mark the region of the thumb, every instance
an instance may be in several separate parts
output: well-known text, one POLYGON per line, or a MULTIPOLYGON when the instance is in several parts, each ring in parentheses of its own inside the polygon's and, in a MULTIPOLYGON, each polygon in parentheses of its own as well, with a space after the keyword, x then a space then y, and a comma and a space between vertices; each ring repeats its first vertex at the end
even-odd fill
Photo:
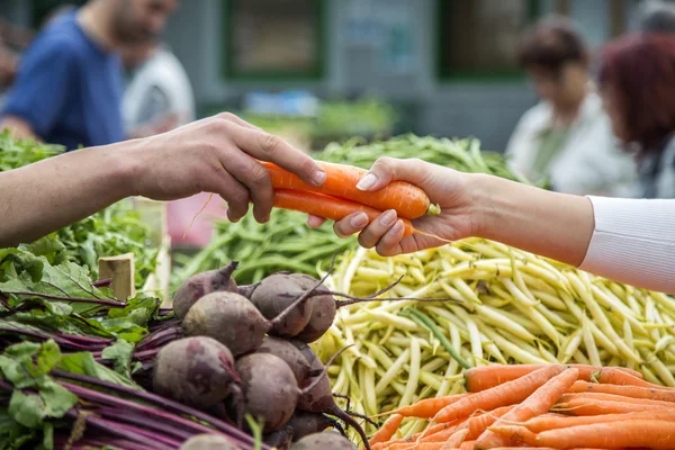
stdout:
POLYGON ((376 161, 368 172, 357 184, 357 188, 364 191, 375 191, 384 187, 393 181, 405 181, 421 187, 429 177, 428 169, 425 162, 418 159, 398 159, 387 157, 382 157, 376 161))

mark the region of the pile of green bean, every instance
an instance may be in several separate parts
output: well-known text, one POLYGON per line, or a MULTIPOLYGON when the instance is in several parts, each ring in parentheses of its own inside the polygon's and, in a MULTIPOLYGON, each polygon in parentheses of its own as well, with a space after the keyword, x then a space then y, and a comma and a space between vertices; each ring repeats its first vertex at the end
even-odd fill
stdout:
MULTIPOLYGON (((402 278, 387 296, 411 298, 444 298, 438 302, 371 302, 340 309, 333 327, 314 347, 324 360, 341 348, 353 344, 329 370, 335 393, 348 396, 355 412, 372 416, 426 398, 463 392, 462 369, 492 363, 580 363, 601 366, 625 366, 640 371, 648 381, 675 387, 675 302, 669 296, 620 284, 495 242, 478 239, 467 239, 440 248, 392 258, 380 258, 374 251, 361 249, 347 253, 327 281, 329 288, 359 296, 368 296, 402 278)), ((409 435, 424 427, 425 421, 410 421, 403 435, 409 435)))

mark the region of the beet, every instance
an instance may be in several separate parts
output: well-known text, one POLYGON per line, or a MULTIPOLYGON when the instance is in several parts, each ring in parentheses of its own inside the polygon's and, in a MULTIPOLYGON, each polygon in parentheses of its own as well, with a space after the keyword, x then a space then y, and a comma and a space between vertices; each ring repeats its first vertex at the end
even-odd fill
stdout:
POLYGON ((190 277, 180 285, 173 299, 173 311, 179 319, 183 320, 192 306, 202 297, 213 292, 223 291, 232 292, 239 292, 238 287, 235 281, 232 277, 233 272, 238 267, 238 262, 234 261, 221 269, 208 271, 196 274, 190 277))
POLYGON ((265 432, 280 430, 289 421, 295 409, 300 392, 293 372, 290 368, 281 358, 269 353, 255 353, 243 357, 237 360, 235 367, 241 378, 244 401, 244 410, 258 420, 262 420, 265 432))
POLYGON ((240 450, 242 449, 223 436, 214 434, 200 434, 193 437, 183 443, 179 450, 240 450))
POLYGON ((241 380, 234 368, 234 360, 232 354, 227 347, 212 338, 202 336, 179 339, 164 346, 159 352, 154 363, 153 380, 153 390, 158 394, 197 408, 207 408, 225 400, 232 393, 239 395, 241 380))
POLYGON ((292 445, 291 450, 314 450, 318 449, 325 450, 357 450, 357 447, 353 443, 343 436, 334 432, 322 432, 318 433, 314 433, 304 437, 294 444, 292 445))
POLYGON ((303 386, 309 375, 310 371, 310 367, 305 357, 300 351, 297 346, 285 339, 278 338, 271 336, 266 336, 257 352, 260 353, 270 353, 282 359, 291 369, 295 376, 298 386, 303 386))
MULTIPOLYGON (((263 279, 251 295, 250 299, 266 319, 271 320, 276 318, 306 292, 306 291, 291 274, 275 273, 263 279)), ((273 326, 270 332, 275 335, 285 337, 295 336, 305 328, 311 316, 311 301, 306 301, 299 304, 286 314, 285 318, 273 326)))
POLYGON ((361 426, 348 414, 338 407, 334 400, 329 378, 323 365, 319 359, 307 344, 297 341, 293 341, 305 357, 310 365, 310 370, 313 376, 316 373, 315 378, 310 377, 303 386, 304 390, 298 398, 297 403, 297 410, 308 412, 327 414, 338 418, 356 430, 360 436, 366 449, 370 450, 366 435, 361 426))
POLYGON ((187 336, 209 336, 227 346, 235 356, 241 355, 258 349, 271 326, 268 322, 248 299, 239 294, 230 292, 214 292, 199 299, 188 312, 182 323, 183 331, 187 336))
POLYGON ((292 429, 292 439, 294 442, 310 434, 321 432, 329 428, 335 428, 343 432, 342 427, 334 420, 323 414, 301 411, 296 411, 286 425, 286 428, 292 429))

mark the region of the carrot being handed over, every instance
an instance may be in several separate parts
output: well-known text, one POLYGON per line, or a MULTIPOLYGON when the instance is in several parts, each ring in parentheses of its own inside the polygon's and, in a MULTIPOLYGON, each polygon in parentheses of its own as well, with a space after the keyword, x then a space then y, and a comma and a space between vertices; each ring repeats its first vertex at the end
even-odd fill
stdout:
POLYGON ((675 422, 652 420, 637 420, 576 426, 546 431, 536 434, 523 427, 503 426, 492 426, 492 430, 498 433, 514 434, 510 428, 518 428, 523 443, 529 446, 547 447, 561 449, 570 449, 582 447, 588 447, 608 449, 634 448, 665 449, 675 449, 675 422))
POLYGON ((399 218, 414 219, 427 215, 435 215, 441 212, 437 205, 432 204, 424 191, 410 183, 402 181, 393 181, 381 190, 370 192, 358 189, 357 185, 367 171, 358 167, 317 161, 325 172, 327 178, 321 187, 313 186, 304 182, 296 175, 268 162, 260 161, 262 165, 268 169, 273 187, 277 189, 285 189, 315 192, 356 202, 382 211, 390 209, 395 209, 399 218))
POLYGON ((516 404, 522 402, 540 387, 553 377, 565 371, 565 365, 547 365, 527 375, 466 397, 446 407, 433 417, 433 422, 440 423, 446 422, 471 415, 476 411, 490 411, 500 407, 516 404))
MULTIPOLYGON (((274 206, 278 208, 297 211, 316 216, 336 221, 340 220, 353 213, 360 211, 366 213, 371 221, 375 220, 382 212, 371 207, 344 199, 328 196, 313 192, 283 189, 275 189, 274 194, 274 206)), ((400 219, 404 225, 404 237, 407 237, 416 232, 411 222, 407 219, 400 219)))
MULTIPOLYGON (((545 364, 498 365, 499 364, 483 366, 469 369, 464 372, 465 386, 466 390, 470 392, 478 392, 524 376, 547 365, 545 364)), ((589 381, 596 375, 604 373, 605 379, 611 378, 616 371, 635 377, 643 377, 639 372, 625 368, 605 368, 588 365, 578 364, 570 364, 566 367, 578 369, 579 373, 579 379, 589 381)), ((630 377, 621 379, 633 380, 635 379, 630 377)))
MULTIPOLYGON (((573 383, 577 380, 579 372, 577 369, 566 369, 561 373, 553 377, 542 386, 532 393, 528 398, 496 421, 494 425, 498 426, 502 424, 515 423, 520 423, 540 415, 547 413, 550 409, 561 397, 573 383)), ((505 436, 496 434, 488 429, 478 438, 476 448, 479 450, 485 450, 505 446, 518 444, 505 436)))

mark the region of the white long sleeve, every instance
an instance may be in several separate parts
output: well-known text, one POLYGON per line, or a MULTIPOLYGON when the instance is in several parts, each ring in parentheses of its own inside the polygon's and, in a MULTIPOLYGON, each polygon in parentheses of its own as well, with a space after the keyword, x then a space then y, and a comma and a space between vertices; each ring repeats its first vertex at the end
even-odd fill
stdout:
POLYGON ((604 277, 635 286, 666 293, 675 293, 675 199, 624 199, 588 196, 594 207, 595 229, 584 260, 578 268, 604 277))

